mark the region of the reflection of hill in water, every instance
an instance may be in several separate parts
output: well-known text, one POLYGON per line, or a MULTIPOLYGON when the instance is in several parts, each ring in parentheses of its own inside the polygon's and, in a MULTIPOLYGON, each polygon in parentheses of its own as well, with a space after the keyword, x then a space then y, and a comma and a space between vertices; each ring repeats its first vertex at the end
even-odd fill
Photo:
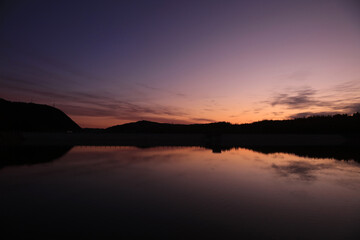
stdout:
MULTIPOLYGON (((239 145, 229 146, 223 146, 215 144, 205 145, 174 145, 158 144, 160 145, 153 144, 149 145, 135 144, 128 144, 125 146, 131 146, 139 148, 143 148, 164 147, 168 146, 177 147, 202 147, 206 149, 211 149, 215 153, 220 153, 226 151, 230 151, 234 149, 243 148, 255 151, 263 154, 282 153, 294 154, 301 157, 316 158, 330 158, 338 160, 353 160, 360 163, 360 149, 355 146, 306 146, 308 147, 300 146, 243 146, 239 145)), ((54 161, 67 153, 73 146, 13 146, 11 147, 4 147, 0 148, 0 169, 8 166, 25 165, 30 165, 54 161)))
POLYGON ((31 165, 40 163, 44 163, 53 161, 61 157, 67 153, 72 147, 70 146, 13 146, 9 147, 0 147, 0 169, 7 166, 24 165, 31 165))
MULTIPOLYGON (((196 147, 201 147, 212 150, 213 153, 221 153, 225 151, 230 151, 234 149, 244 148, 260 153, 264 154, 283 153, 292 154, 296 155, 300 157, 313 158, 329 158, 337 160, 343 160, 347 161, 349 160, 353 160, 360 163, 360 148, 353 146, 255 146, 251 147, 247 146, 226 146, 226 147, 219 145, 201 145, 196 147)), ((161 145, 157 146, 153 145, 149 146, 138 145, 134 145, 135 147, 140 148, 165 147, 170 145, 161 145)), ((177 146, 180 147, 191 147, 190 146, 183 146, 177 146)))
MULTIPOLYGON (((294 154, 300 157, 315 158, 329 158, 339 160, 352 160, 360 162, 360 149, 356 146, 244 146, 240 145, 228 146, 223 146, 215 144, 211 144, 207 145, 195 145, 201 147, 212 150, 213 153, 220 153, 226 151, 230 151, 234 149, 244 148, 265 154, 280 153, 294 154)), ((132 145, 138 148, 148 148, 166 146, 171 146, 169 145, 157 145, 159 146, 151 145, 146 145, 148 146, 134 144, 136 145, 132 145)), ((178 147, 189 147, 189 145, 185 145, 181 146, 178 147)))

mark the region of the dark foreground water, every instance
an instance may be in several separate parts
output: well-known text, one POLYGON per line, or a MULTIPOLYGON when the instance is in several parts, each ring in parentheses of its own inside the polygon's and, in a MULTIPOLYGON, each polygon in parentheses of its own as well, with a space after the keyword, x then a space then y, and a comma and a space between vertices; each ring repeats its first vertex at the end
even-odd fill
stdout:
POLYGON ((360 239, 360 163, 350 160, 346 161, 324 158, 308 158, 286 153, 265 154, 245 149, 234 149, 217 154, 207 149, 199 148, 162 147, 143 149, 132 147, 99 147, 45 148, 14 150, 6 153, 0 171, 0 194, 1 234, 10 239, 33 236, 49 239, 79 238, 77 239, 120 237, 124 239, 155 237, 169 239, 360 239), (28 161, 33 165, 22 165, 28 161))

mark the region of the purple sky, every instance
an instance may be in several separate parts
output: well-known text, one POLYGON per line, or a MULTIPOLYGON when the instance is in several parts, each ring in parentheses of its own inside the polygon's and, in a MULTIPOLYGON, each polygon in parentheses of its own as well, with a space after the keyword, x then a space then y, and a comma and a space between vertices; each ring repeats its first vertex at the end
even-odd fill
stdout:
POLYGON ((130 121, 145 120, 180 123, 197 123, 220 121, 239 123, 268 119, 284 119, 315 114, 352 113, 360 110, 360 2, 355 0, 293 1, 289 0, 273 1, 131 1, 9 1, 1 2, 0 9, 0 97, 8 100, 41 103, 57 106, 83 127, 105 127, 130 121))

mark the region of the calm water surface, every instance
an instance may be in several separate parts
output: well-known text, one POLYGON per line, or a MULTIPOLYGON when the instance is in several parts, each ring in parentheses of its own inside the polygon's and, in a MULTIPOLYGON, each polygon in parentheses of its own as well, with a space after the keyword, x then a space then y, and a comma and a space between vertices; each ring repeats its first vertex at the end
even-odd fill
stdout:
POLYGON ((30 165, 6 166, 0 169, 0 210, 3 221, 2 234, 9 234, 13 238, 20 236, 34 236, 52 239, 56 238, 79 237, 83 238, 122 237, 126 239, 152 237, 172 239, 201 239, 205 238, 224 239, 314 239, 360 239, 360 166, 359 162, 328 159, 306 158, 284 153, 264 154, 244 149, 235 149, 218 154, 202 148, 163 147, 143 149, 132 147, 74 147, 56 160, 30 165))

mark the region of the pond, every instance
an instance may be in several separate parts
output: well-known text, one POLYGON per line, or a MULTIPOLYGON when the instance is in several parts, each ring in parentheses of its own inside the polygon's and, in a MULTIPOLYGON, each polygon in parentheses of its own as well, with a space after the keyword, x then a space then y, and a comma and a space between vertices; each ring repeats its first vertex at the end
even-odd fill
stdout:
POLYGON ((171 239, 202 239, 206 238, 221 239, 237 238, 254 239, 360 239, 360 163, 351 159, 341 160, 330 158, 307 157, 294 154, 277 152, 265 153, 244 148, 230 149, 217 153, 201 147, 160 147, 148 148, 126 147, 78 147, 36 147, 19 150, 13 149, 4 154, 0 171, 0 210, 3 221, 2 232, 12 238, 28 236, 53 239, 62 239, 71 237, 90 238, 122 237, 128 239, 153 237, 171 239))

